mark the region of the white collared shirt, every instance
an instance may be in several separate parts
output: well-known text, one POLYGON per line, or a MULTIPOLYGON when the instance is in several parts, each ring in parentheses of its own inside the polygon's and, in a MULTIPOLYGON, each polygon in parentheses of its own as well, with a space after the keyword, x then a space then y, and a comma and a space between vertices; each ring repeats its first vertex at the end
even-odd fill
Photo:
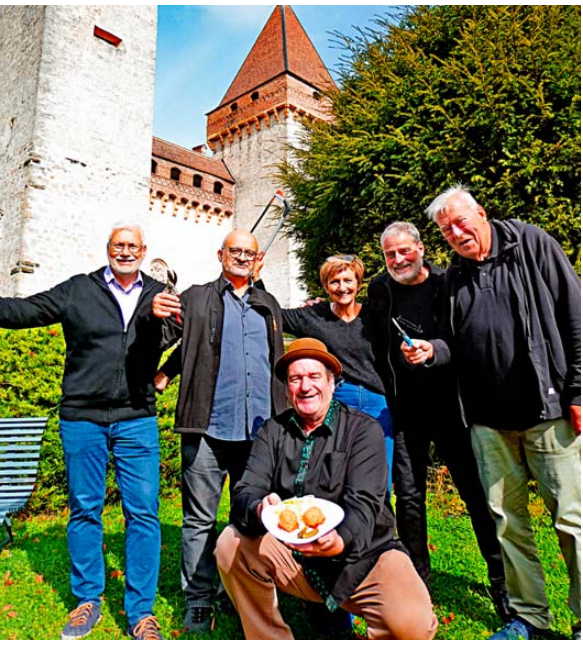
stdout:
POLYGON ((143 289, 143 278, 140 271, 137 277, 130 287, 126 289, 120 285, 112 271, 110 266, 107 266, 104 272, 104 278, 110 290, 116 299, 120 307, 124 325, 124 331, 126 330, 129 322, 134 312, 143 289))

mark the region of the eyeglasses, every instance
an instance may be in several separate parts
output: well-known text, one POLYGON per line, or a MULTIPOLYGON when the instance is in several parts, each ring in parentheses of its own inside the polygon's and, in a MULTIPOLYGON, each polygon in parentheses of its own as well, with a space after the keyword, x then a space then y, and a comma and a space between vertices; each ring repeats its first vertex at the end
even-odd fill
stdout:
POLYGON ((338 255, 329 256, 326 260, 326 262, 328 262, 336 260, 340 260, 348 262, 352 262, 354 260, 354 256, 352 255, 345 254, 345 255, 338 254, 338 255))
POLYGON ((230 255, 237 259, 244 257, 245 260, 250 261, 255 260, 256 256, 257 256, 257 252, 250 250, 238 248, 228 248, 230 255))
POLYGON ((143 249, 143 245, 129 244, 116 243, 112 244, 110 242, 109 246, 111 250, 115 253, 121 253, 127 248, 130 253, 134 255, 138 253, 143 249))

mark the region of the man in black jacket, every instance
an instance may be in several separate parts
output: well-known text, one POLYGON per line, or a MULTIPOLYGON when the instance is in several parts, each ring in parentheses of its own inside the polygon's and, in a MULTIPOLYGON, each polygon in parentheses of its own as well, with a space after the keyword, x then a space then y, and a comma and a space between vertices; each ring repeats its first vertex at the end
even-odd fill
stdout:
POLYGON ((490 639, 528 639, 549 626, 551 619, 541 566, 528 512, 528 481, 534 477, 552 517, 570 579, 569 605, 575 615, 574 637, 580 640, 581 548, 581 469, 580 446, 581 418, 581 284, 558 242, 539 228, 513 219, 489 221, 483 208, 463 186, 455 185, 437 197, 427 210, 456 254, 445 280, 448 330, 447 338, 430 343, 420 340, 403 350, 412 363, 428 362, 438 364, 449 360, 450 350, 455 358, 465 416, 471 427, 472 441, 481 478, 496 525, 504 559, 510 603, 517 616, 490 639))
POLYGON ((417 229, 411 223, 395 222, 386 228, 380 238, 388 272, 371 281, 368 294, 369 303, 376 326, 375 334, 380 356, 389 357, 385 363, 387 391, 391 400, 395 430, 395 447, 394 464, 397 526, 399 534, 420 576, 429 587, 430 573, 426 511, 426 494, 430 445, 433 441, 468 509, 479 547, 487 565, 492 597, 497 613, 505 620, 510 619, 502 558, 494 524, 479 477, 468 428, 463 423, 457 395, 455 374, 449 365, 431 371, 422 366, 413 366, 407 362, 399 348, 402 341, 392 319, 396 320, 406 333, 417 338, 434 338, 438 333, 442 301, 443 269, 424 261, 424 247, 417 229))
POLYGON ((277 589, 312 602, 324 603, 331 612, 340 607, 367 620, 368 639, 432 639, 438 627, 428 592, 394 534, 395 522, 387 498, 387 469, 382 428, 375 419, 333 400, 334 380, 342 371, 340 362, 317 339, 304 338, 294 341, 274 367, 278 378, 286 382, 288 398, 293 408, 267 421, 255 441, 243 476, 233 492, 231 523, 220 536, 215 553, 224 585, 239 613, 246 639, 290 640, 294 636, 279 612, 276 599, 277 589), (281 500, 308 495, 317 496, 307 504, 327 513, 330 520, 333 512, 326 503, 334 503, 345 513, 336 517, 336 524, 322 525, 312 541, 302 543, 296 529, 278 532, 282 542, 266 531, 267 514, 277 515, 281 500))
POLYGON ((231 490, 241 476, 257 430, 267 418, 285 407, 285 390, 273 375, 273 366, 283 351, 281 309, 272 295, 254 286, 251 278, 258 256, 257 240, 248 231, 236 230, 227 235, 218 254, 223 274, 216 280, 203 285, 193 285, 179 297, 172 294, 159 294, 154 300, 154 313, 164 319, 164 332, 167 347, 181 339, 180 345, 163 367, 157 381, 160 388, 176 374, 182 373, 176 411, 175 430, 181 434, 183 523, 182 536, 182 587, 186 597, 185 628, 197 634, 210 627, 216 568, 213 552, 216 540, 216 517, 224 483, 228 474, 231 490))
POLYGON ((158 323, 149 316, 153 296, 165 287, 138 271, 146 251, 142 228, 133 222, 114 225, 107 244, 108 266, 87 275, 77 275, 47 291, 25 298, 0 298, 0 326, 13 329, 44 326, 58 323, 62 325, 66 343, 66 356, 60 407, 60 430, 65 458, 69 500, 68 544, 71 563, 71 588, 79 602, 62 633, 62 639, 78 639, 87 635, 100 618, 101 597, 105 587, 105 574, 101 515, 104 502, 106 469, 112 453, 126 521, 125 610, 129 624, 129 634, 135 639, 161 639, 153 608, 159 570, 160 528, 158 517, 159 446, 153 381, 160 358, 160 332, 158 323))

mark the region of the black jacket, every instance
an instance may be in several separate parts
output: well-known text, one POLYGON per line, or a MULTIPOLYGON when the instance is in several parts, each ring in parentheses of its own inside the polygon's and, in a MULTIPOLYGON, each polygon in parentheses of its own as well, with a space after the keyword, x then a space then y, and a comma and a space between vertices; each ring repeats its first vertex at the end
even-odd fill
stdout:
MULTIPOLYGON (((336 427, 331 430, 323 425, 312 432, 316 435, 304 486, 304 492, 339 504, 345 512, 344 521, 336 528, 344 542, 345 548, 342 554, 334 558, 310 558, 309 563, 327 584, 328 591, 340 606, 368 574, 382 553, 391 549, 404 549, 395 538, 395 520, 387 499, 387 470, 383 432, 379 424, 367 415, 340 404, 336 427)), ((234 489, 230 521, 243 533, 250 536, 258 536, 266 532, 256 513, 259 503, 267 494, 275 492, 284 500, 294 496, 294 483, 304 444, 304 436, 292 420, 293 408, 264 423, 254 442, 244 474, 234 489)))
MULTIPOLYGON (((466 319, 472 313, 461 305, 461 296, 470 294, 474 302, 481 297, 482 285, 479 278, 480 273, 488 272, 494 285, 497 273, 506 272, 518 309, 518 316, 507 324, 518 328, 525 342, 524 362, 535 377, 535 385, 529 403, 542 421, 569 416, 569 407, 581 403, 581 288, 580 281, 558 243, 540 228, 510 218, 505 221, 491 221, 498 243, 479 271, 478 263, 456 256, 446 275, 445 292, 448 302, 448 325, 449 339, 435 341, 435 363, 449 361, 451 348, 455 352, 460 340, 461 325, 466 326, 472 322, 466 319)), ((481 366, 476 363, 463 372, 464 386, 471 388, 472 371, 481 371, 481 366)), ((493 354, 488 361, 488 369, 496 373, 497 356, 493 354)), ((468 357, 468 347, 463 351, 468 357)))
POLYGON ((61 418, 69 420, 84 420, 103 423, 156 415, 153 381, 161 355, 160 348, 161 336, 159 326, 151 317, 140 316, 151 311, 151 302, 154 295, 163 290, 164 286, 143 273, 144 285, 138 304, 125 332, 120 307, 103 278, 104 268, 88 274, 77 275, 47 291, 25 298, 0 298, 0 326, 11 329, 41 327, 58 323, 62 325, 66 343, 66 356, 60 410, 61 418))
MULTIPOLYGON (((181 380, 175 418, 175 431, 182 433, 205 433, 209 424, 219 367, 224 311, 222 294, 228 285, 222 274, 217 280, 201 285, 194 285, 181 294, 182 324, 173 317, 163 320, 164 346, 169 347, 181 338, 179 349, 173 353, 162 369, 170 378, 181 372, 181 380)), ((281 310, 274 296, 262 290, 251 286, 248 304, 265 318, 269 347, 269 359, 272 370, 272 413, 276 414, 284 409, 286 400, 283 384, 277 380, 273 372, 273 366, 283 352, 281 310)))

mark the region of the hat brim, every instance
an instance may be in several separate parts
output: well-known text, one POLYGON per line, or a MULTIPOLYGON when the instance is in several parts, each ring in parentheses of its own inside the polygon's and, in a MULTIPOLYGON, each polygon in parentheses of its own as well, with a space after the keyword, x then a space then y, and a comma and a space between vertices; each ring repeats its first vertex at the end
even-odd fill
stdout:
POLYGON ((326 352, 313 348, 299 348, 299 349, 286 352, 276 363, 274 370, 278 379, 284 383, 287 379, 287 369, 290 363, 303 359, 313 359, 321 362, 330 370, 336 378, 342 373, 342 366, 336 357, 326 352))

